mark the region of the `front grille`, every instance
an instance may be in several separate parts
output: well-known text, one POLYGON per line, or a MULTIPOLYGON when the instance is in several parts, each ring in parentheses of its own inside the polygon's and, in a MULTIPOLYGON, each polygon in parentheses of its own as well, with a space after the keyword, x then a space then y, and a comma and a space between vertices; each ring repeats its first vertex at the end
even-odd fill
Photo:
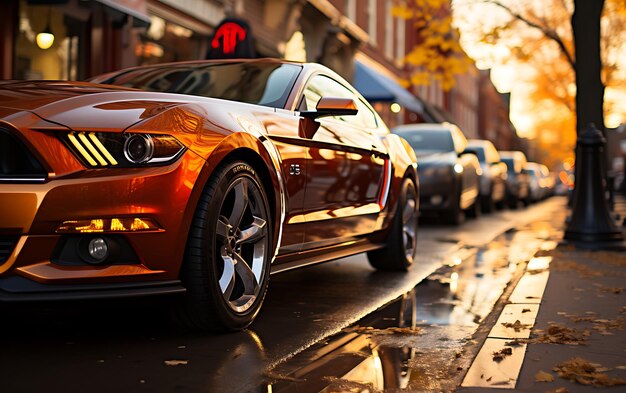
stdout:
POLYGON ((19 237, 11 236, 13 237, 7 236, 0 236, 0 265, 4 264, 8 259, 16 245, 19 237))
POLYGON ((19 182, 43 181, 46 177, 46 172, 41 165, 29 150, 25 147, 23 143, 5 129, 0 128, 0 181, 19 182))

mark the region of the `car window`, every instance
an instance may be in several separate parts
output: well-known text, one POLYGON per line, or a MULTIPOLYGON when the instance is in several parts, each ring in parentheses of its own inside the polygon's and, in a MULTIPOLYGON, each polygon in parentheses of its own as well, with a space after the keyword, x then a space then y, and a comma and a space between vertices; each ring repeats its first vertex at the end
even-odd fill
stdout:
POLYGON ((455 150, 452 138, 451 133, 446 130, 440 130, 407 129, 394 131, 394 133, 404 138, 415 151, 421 154, 441 152, 451 152, 455 150))
POLYGON ((485 151, 486 150, 482 147, 473 146, 469 147, 465 150, 467 151, 475 153, 478 158, 478 160, 482 163, 486 162, 485 151))
POLYGON ((178 64, 145 67, 128 71, 124 71, 97 82, 151 91, 186 94, 213 98, 217 98, 278 108, 283 108, 292 89, 296 79, 302 67, 293 64, 241 62, 243 63, 178 64))
POLYGON ((358 110, 357 114, 353 116, 341 116, 333 117, 333 119, 349 123, 356 126, 372 129, 377 127, 376 117, 372 110, 361 98, 357 96, 349 89, 335 80, 325 75, 314 75, 307 83, 303 92, 304 98, 299 107, 299 110, 314 110, 319 100, 323 97, 349 98, 354 100, 358 110))

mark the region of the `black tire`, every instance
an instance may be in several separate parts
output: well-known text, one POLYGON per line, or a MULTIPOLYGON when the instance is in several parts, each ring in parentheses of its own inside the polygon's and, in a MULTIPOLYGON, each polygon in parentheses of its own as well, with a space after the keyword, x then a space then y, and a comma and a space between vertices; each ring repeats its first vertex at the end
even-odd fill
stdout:
POLYGON ((272 251, 272 222, 268 201, 259 176, 251 166, 241 160, 220 165, 215 171, 205 186, 195 212, 187 243, 185 258, 181 272, 181 281, 188 291, 174 312, 177 322, 187 329, 199 331, 236 331, 247 327, 257 315, 263 302, 267 289, 272 251))
POLYGON ((466 210, 466 215, 471 218, 479 218, 482 211, 481 205, 481 201, 480 197, 477 196, 474 203, 466 210))
POLYGON ((442 213, 442 217, 444 221, 448 224, 457 226, 461 224, 465 221, 465 215, 460 205, 460 194, 461 186, 460 183, 458 187, 459 193, 455 194, 451 202, 450 208, 442 213))
POLYGON ((483 213, 492 213, 495 209, 495 203, 493 199, 493 188, 488 195, 481 196, 481 208, 483 213))
POLYGON ((402 184, 400 197, 396 207, 396 213, 392 224, 392 228, 388 237, 386 247, 378 250, 371 251, 367 253, 369 263, 376 269, 381 270, 386 270, 407 271, 413 263, 415 258, 417 247, 418 212, 419 196, 414 181, 409 178, 405 178, 402 184))

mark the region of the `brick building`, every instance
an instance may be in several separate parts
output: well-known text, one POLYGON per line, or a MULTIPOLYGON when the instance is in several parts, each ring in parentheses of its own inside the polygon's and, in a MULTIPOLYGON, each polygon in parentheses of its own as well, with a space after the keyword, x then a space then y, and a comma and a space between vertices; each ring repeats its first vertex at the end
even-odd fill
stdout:
MULTIPOLYGON (((0 5, 0 74, 3 79, 63 79, 82 80, 101 73, 136 65, 206 58, 216 26, 226 17, 234 17, 246 22, 254 39, 255 56, 324 63, 352 82, 371 102, 390 126, 411 122, 432 122, 449 121, 457 123, 469 137, 488 137, 490 131, 482 131, 485 125, 504 124, 505 111, 479 110, 482 102, 479 96, 484 89, 490 103, 494 102, 489 80, 475 72, 459 76, 457 86, 445 93, 436 82, 407 91, 400 82, 409 78, 411 70, 403 61, 406 54, 417 44, 419 39, 410 21, 392 16, 392 0, 4 0, 0 5), (37 46, 37 34, 49 29, 56 39, 48 50, 37 46), (496 116, 500 120, 481 120, 481 116, 496 116)), ((506 138, 506 127, 498 126, 497 138, 506 138)))

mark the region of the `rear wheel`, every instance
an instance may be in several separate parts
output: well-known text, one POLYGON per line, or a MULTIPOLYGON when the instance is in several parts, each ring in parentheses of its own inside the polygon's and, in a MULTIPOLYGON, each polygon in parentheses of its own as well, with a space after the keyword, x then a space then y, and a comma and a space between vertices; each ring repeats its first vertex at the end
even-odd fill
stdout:
POLYGON ((493 199, 493 187, 488 194, 483 196, 481 196, 481 208, 483 213, 490 213, 494 211, 495 207, 495 203, 493 199))
POLYGON ((467 216, 472 218, 476 218, 480 217, 481 209, 481 201, 480 197, 477 196, 473 204, 468 208, 466 212, 467 216))
POLYGON ((406 271, 413 264, 417 247, 418 209, 418 194, 413 180, 409 178, 405 178, 402 184, 401 192, 392 226, 391 232, 387 240, 387 244, 385 248, 368 252, 367 256, 370 263, 374 268, 381 270, 399 270, 406 271))
POLYGON ((268 281, 271 255, 271 220, 268 200, 261 184, 261 180, 252 167, 241 160, 219 166, 206 186, 197 206, 189 236, 181 278, 187 291, 183 304, 176 311, 177 320, 184 326, 193 330, 234 331, 247 327, 258 313, 265 295, 268 281))
POLYGON ((463 223, 465 219, 465 215, 461 207, 461 192, 462 188, 459 182, 457 189, 459 190, 453 197, 451 201, 450 208, 442 213, 442 217, 447 224, 455 225, 459 225, 463 223))

